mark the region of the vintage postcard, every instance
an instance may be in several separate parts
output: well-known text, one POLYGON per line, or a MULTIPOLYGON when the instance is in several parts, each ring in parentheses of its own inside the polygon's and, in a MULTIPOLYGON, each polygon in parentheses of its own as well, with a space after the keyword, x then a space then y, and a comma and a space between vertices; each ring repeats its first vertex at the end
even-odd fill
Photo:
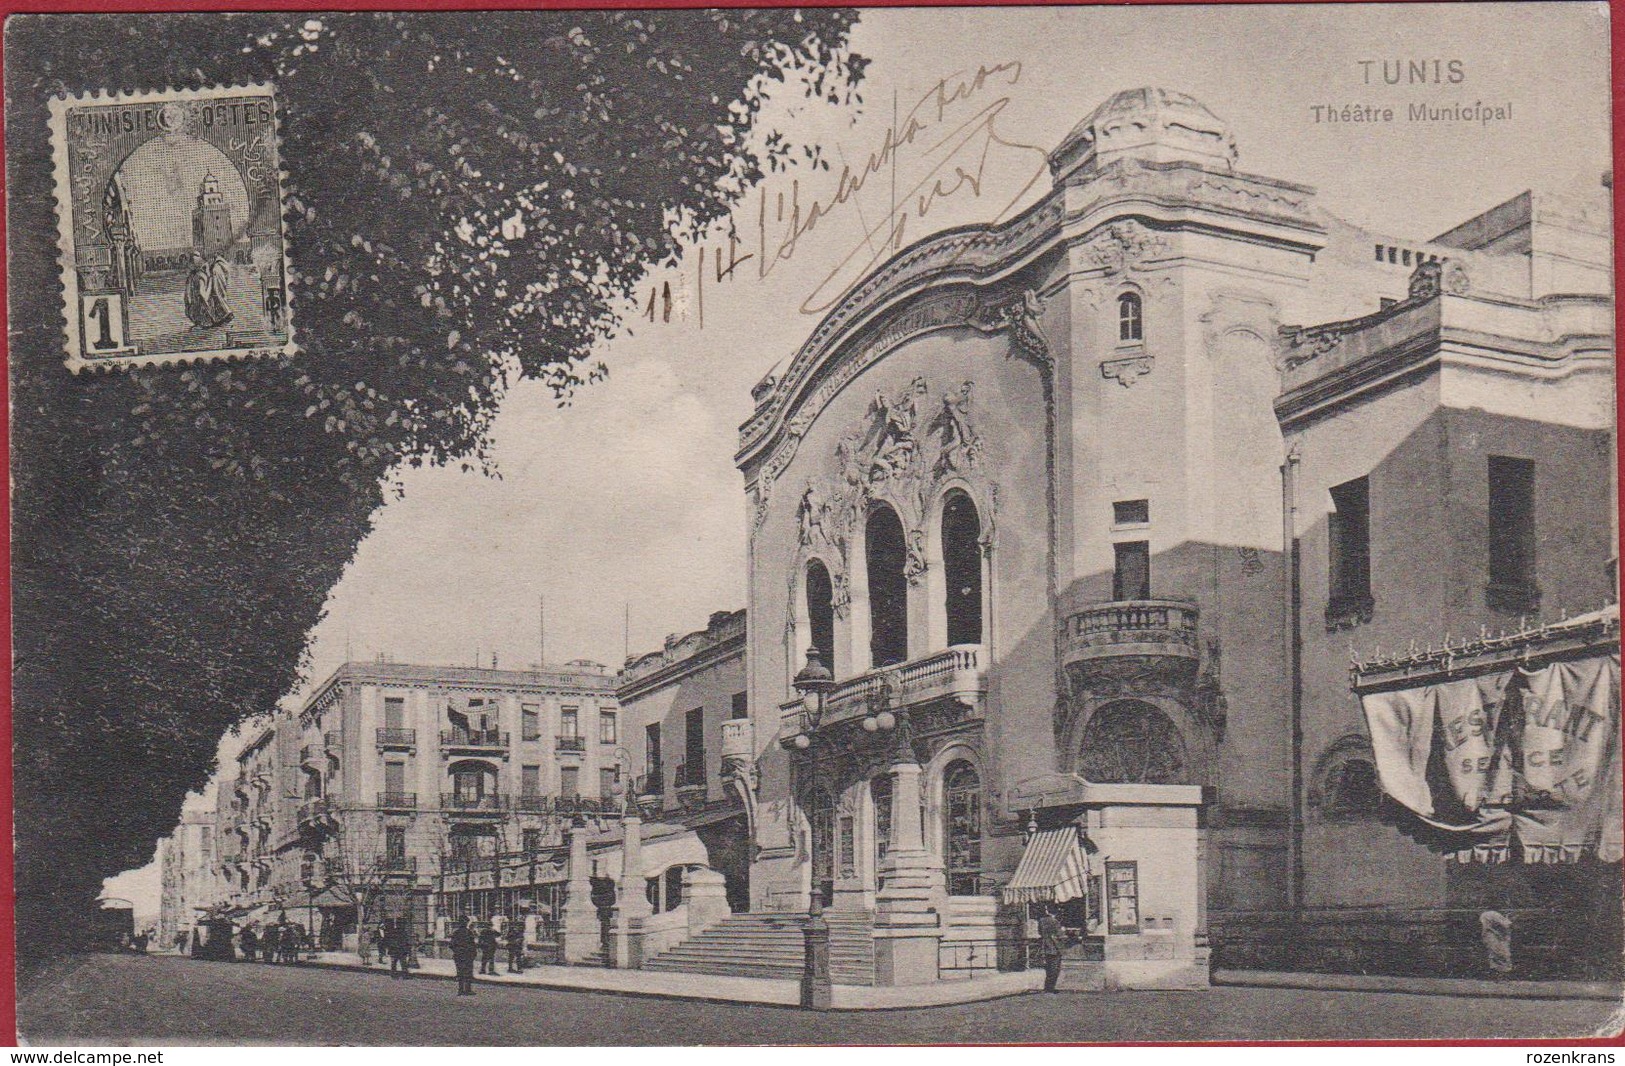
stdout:
POLYGON ((52 112, 69 368, 291 353, 274 93, 268 85, 54 100, 52 112))
POLYGON ((864 1044, 1557 1041, 1580 1062, 1622 1029, 1622 785, 1610 9, 1598 2, 12 14, 4 27, 18 1040, 33 1045, 485 1047, 864 1044))

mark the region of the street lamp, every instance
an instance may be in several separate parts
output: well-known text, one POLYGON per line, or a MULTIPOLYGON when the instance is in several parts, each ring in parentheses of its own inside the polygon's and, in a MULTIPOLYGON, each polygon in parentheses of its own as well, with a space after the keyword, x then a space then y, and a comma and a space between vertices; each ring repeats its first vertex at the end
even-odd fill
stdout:
MULTIPOLYGON (((812 882, 810 877, 809 910, 804 929, 804 964, 801 985, 800 1005, 806 1008, 822 1010, 831 1006, 831 979, 829 957, 829 928, 823 917, 822 886, 812 882)), ((791 682, 802 699, 801 716, 802 729, 792 741, 796 748, 805 751, 811 747, 812 737, 822 718, 825 700, 835 683, 832 673, 822 661, 816 646, 808 649, 806 663, 791 682)), ((816 759, 808 759, 808 774, 816 779, 817 769, 816 759)), ((812 875, 816 876, 816 855, 812 875)))

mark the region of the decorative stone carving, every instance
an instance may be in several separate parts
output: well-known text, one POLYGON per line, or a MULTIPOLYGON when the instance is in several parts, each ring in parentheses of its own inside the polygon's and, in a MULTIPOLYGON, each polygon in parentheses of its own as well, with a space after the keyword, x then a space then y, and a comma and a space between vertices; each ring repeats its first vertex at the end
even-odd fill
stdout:
POLYGON ((1047 367, 1051 365, 1052 357, 1047 340, 1042 329, 1043 303, 1033 289, 1023 291, 1021 304, 1007 304, 1005 317, 1009 325, 1013 345, 1038 364, 1047 367))
POLYGON ((1466 295, 1470 290, 1470 281, 1467 271, 1459 263, 1449 262, 1445 270, 1443 280, 1444 290, 1453 295, 1466 295))
POLYGON ((940 449, 936 463, 936 472, 939 476, 954 472, 964 472, 974 466, 981 450, 981 439, 970 424, 969 414, 972 402, 973 382, 967 380, 955 391, 944 395, 938 412, 930 427, 932 431, 941 434, 940 449))
POLYGON ((822 535, 822 529, 828 506, 814 484, 809 479, 798 509, 798 520, 800 543, 805 546, 811 544, 822 535))
MULTIPOLYGON (((974 383, 968 380, 945 392, 929 418, 923 416, 921 399, 931 393, 927 380, 918 377, 896 396, 877 394, 863 423, 842 437, 834 448, 838 473, 831 486, 809 479, 797 510, 801 544, 806 550, 820 552, 831 571, 835 610, 844 617, 848 603, 848 547, 870 501, 883 496, 897 506, 907 534, 909 579, 916 582, 926 572, 924 523, 929 506, 947 479, 978 476, 984 445, 974 423, 974 383)), ((983 518, 991 528, 991 514, 983 518)))
POLYGON ((1144 270, 1146 261, 1167 253, 1169 249, 1168 241, 1133 222, 1119 222, 1111 225, 1086 243, 1085 252, 1091 262, 1103 269, 1107 276, 1144 270))
POLYGON ((1116 381, 1125 388, 1131 387, 1135 381, 1151 372, 1154 364, 1154 358, 1147 353, 1134 356, 1104 361, 1099 365, 1103 379, 1116 381))
POLYGON ((1442 290, 1443 267, 1439 261, 1431 261, 1419 265, 1410 276, 1408 284, 1408 296, 1411 301, 1425 300, 1438 296, 1442 290))
POLYGON ((878 441, 870 452, 866 476, 871 485, 877 485, 889 479, 909 473, 914 463, 917 450, 915 431, 918 414, 918 399, 929 392, 924 378, 915 378, 911 384, 893 400, 877 392, 873 408, 880 416, 878 441))
POLYGON ((929 568, 925 556, 925 531, 916 527, 908 533, 907 555, 904 573, 910 584, 918 585, 929 568))

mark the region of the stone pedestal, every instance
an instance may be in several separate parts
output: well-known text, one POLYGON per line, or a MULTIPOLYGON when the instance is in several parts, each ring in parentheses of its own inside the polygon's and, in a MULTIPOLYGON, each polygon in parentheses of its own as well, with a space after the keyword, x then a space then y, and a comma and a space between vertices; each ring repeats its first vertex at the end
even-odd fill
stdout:
POLYGON ((651 914, 646 892, 646 881, 642 874, 641 843, 641 818, 629 813, 623 820, 623 860, 618 896, 618 924, 615 949, 616 961, 621 968, 641 969, 644 956, 642 941, 644 920, 651 914))
POLYGON ((599 949, 599 923, 596 908, 591 898, 591 874, 585 826, 577 825, 570 830, 567 870, 568 879, 561 934, 563 960, 567 963, 583 961, 599 949))
POLYGON ((929 983, 939 979, 939 955, 947 897, 942 865, 924 846, 920 802, 920 766, 911 762, 901 762, 892 767, 893 792, 892 841, 878 871, 882 884, 877 892, 874 938, 876 984, 883 986, 929 983))
POLYGON ((731 912, 726 897, 725 877, 720 873, 710 869, 686 870, 683 877, 684 899, 687 908, 689 936, 696 936, 721 922, 731 912))

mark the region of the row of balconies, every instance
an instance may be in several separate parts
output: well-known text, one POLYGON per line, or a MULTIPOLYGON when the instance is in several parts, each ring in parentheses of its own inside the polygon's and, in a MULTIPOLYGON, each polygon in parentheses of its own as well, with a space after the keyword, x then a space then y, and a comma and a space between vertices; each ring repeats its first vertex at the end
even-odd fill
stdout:
MULTIPOLYGON (((468 751, 503 751, 511 748, 511 733, 495 730, 468 730, 455 729, 439 731, 439 744, 445 748, 468 751)), ((410 728, 378 728, 376 732, 376 746, 387 749, 412 748, 417 747, 417 730, 410 728)), ((555 750, 562 753, 583 753, 586 749, 586 737, 579 735, 557 735, 555 739, 555 750)), ((520 738, 525 742, 540 741, 540 736, 520 738)))
MULTIPOLYGON (((613 798, 567 797, 538 793, 468 795, 456 793, 440 793, 438 809, 467 813, 501 813, 512 811, 527 813, 613 813, 619 811, 619 800, 613 798)), ((420 805, 418 793, 396 792, 379 792, 377 796, 377 807, 382 810, 418 810, 420 805)))

